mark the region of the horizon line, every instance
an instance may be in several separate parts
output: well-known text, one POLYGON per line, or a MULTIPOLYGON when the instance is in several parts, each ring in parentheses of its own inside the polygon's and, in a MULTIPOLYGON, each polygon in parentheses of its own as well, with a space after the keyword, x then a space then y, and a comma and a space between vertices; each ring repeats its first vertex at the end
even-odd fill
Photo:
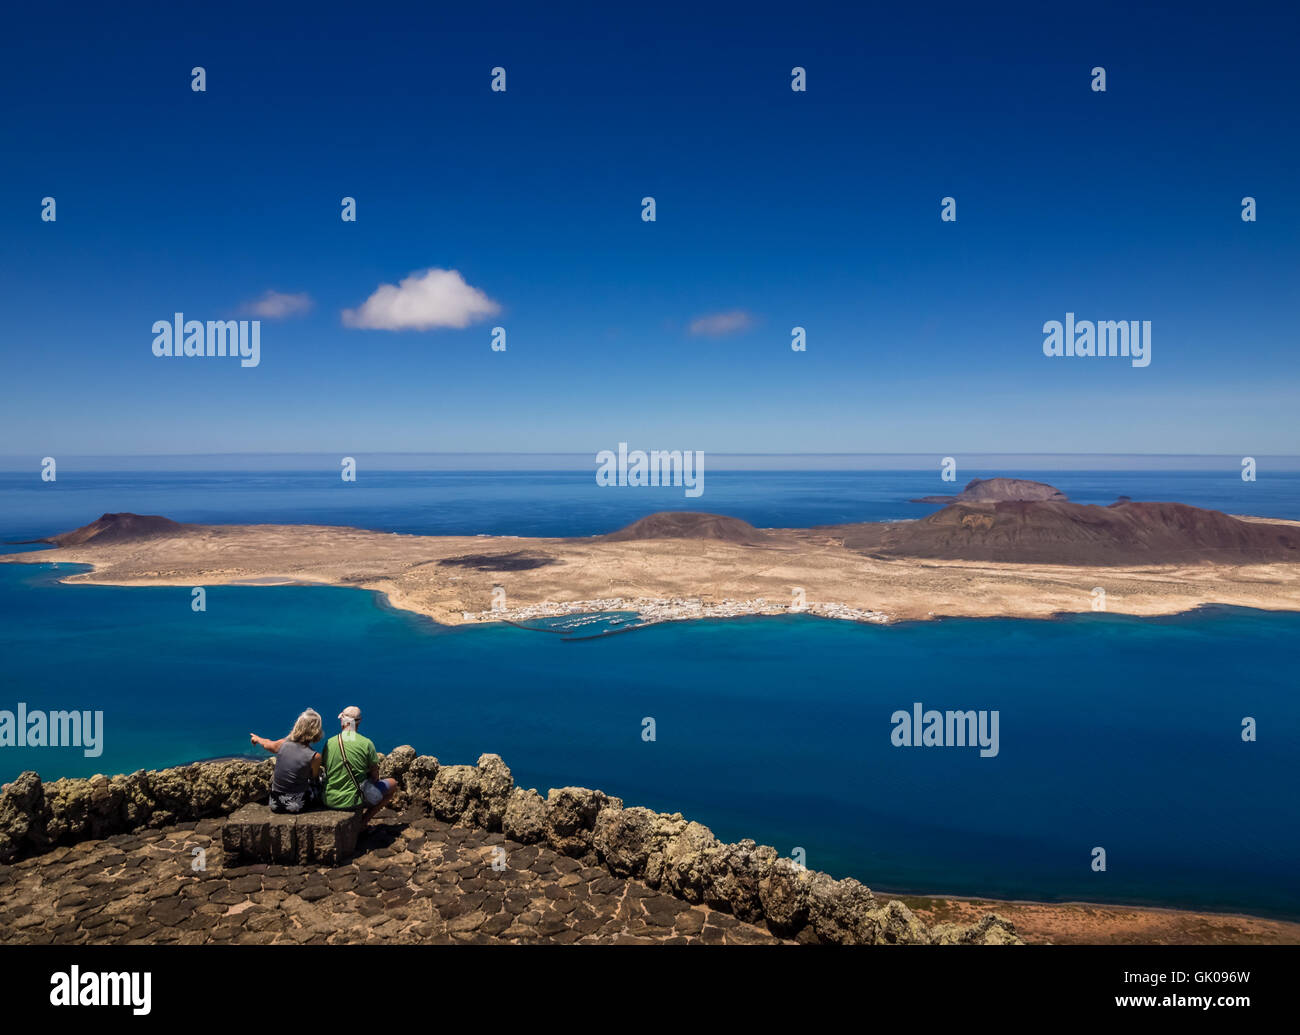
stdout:
MULTIPOLYGON (((125 474, 273 473, 337 473, 342 460, 351 459, 360 470, 370 472, 549 473, 582 474, 600 463, 598 454, 590 452, 413 452, 389 451, 314 452, 271 452, 203 453, 69 454, 53 457, 58 473, 125 474)), ((953 456, 937 453, 702 453, 700 466, 716 473, 750 472, 825 473, 921 472, 941 470, 946 459, 955 461, 955 479, 964 483, 974 477, 1054 476, 1068 472, 1217 472, 1228 478, 1240 475, 1247 457, 1223 453, 1047 453, 969 452, 953 456)), ((48 458, 34 454, 0 454, 0 472, 10 484, 18 474, 39 477, 48 458)), ((1259 454, 1252 456, 1256 470, 1276 474, 1300 472, 1300 454, 1259 454)))
MULTIPOLYGON (((67 453, 63 455, 83 459, 125 459, 308 456, 331 457, 350 454, 376 456, 519 456, 536 457, 559 456, 585 457, 595 455, 589 451, 553 450, 394 450, 384 449, 354 450, 345 453, 325 450, 273 450, 228 452, 152 453, 140 452, 118 453, 67 453)), ((1300 453, 1267 453, 1241 454, 1234 452, 1143 453, 1139 452, 1034 452, 1003 450, 969 450, 954 455, 970 457, 1037 457, 1198 458, 1235 458, 1247 455, 1275 458, 1300 459, 1300 453)), ((765 457, 927 457, 955 454, 939 450, 909 452, 889 451, 880 452, 852 451, 819 452, 734 451, 711 451, 714 456, 765 457)), ((24 459, 37 453, 0 453, 0 461, 24 459)))

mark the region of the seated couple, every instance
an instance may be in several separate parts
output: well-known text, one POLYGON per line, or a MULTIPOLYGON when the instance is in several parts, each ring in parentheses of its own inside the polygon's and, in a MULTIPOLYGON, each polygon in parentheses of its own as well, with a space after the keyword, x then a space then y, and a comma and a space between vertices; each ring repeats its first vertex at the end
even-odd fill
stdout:
POLYGON ((320 803, 327 809, 350 810, 367 807, 362 821, 368 823, 375 813, 391 798, 398 786, 396 780, 379 778, 378 756, 372 741, 356 732, 362 716, 360 709, 350 705, 339 714, 341 733, 326 741, 318 753, 311 746, 323 737, 322 718, 314 709, 308 709, 299 716, 288 737, 273 741, 251 733, 251 742, 276 755, 276 763, 271 785, 270 808, 275 813, 300 813, 320 803))

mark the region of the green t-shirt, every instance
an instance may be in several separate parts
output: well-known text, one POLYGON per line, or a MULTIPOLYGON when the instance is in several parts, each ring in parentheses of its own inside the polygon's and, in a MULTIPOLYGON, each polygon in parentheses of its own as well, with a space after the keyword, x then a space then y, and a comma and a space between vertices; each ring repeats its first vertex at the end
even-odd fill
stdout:
POLYGON ((323 796, 324 805, 328 808, 341 809, 355 809, 363 803, 355 785, 361 784, 368 776, 370 768, 378 763, 377 752, 372 741, 354 731, 334 735, 326 741, 321 751, 325 785, 323 796), (349 774, 339 743, 339 736, 343 737, 345 753, 356 782, 349 774))

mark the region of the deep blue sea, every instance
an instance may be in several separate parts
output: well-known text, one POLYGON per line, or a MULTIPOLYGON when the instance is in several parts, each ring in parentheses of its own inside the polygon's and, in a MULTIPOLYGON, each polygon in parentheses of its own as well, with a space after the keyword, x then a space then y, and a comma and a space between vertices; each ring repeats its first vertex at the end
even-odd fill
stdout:
MULTIPOLYGON (((248 731, 281 736, 304 706, 331 717, 349 703, 365 709, 363 728, 383 749, 406 742, 447 762, 472 762, 484 750, 501 754, 523 786, 585 785, 704 822, 724 839, 751 837, 787 853, 802 847, 811 866, 885 890, 1142 903, 1300 917, 1300 774, 1299 615, 1220 609, 1156 620, 1092 614, 1053 621, 963 620, 881 627, 797 617, 668 624, 580 642, 503 625, 450 629, 390 608, 369 591, 314 587, 209 587, 206 613, 192 613, 188 588, 61 586, 51 565, 0 565, 0 708, 97 709, 106 713, 104 755, 90 760, 75 749, 0 749, 0 780, 32 767, 47 777, 128 771, 245 751, 248 731), (1000 752, 985 759, 973 748, 894 748, 889 717, 919 701, 927 708, 999 710, 1000 752), (1245 715, 1259 724, 1256 743, 1240 739, 1245 715), (1107 872, 1090 869, 1094 846, 1107 850, 1107 872), (645 717, 655 718, 657 740, 641 740, 645 717)), ((0 476, 0 539, 42 535, 80 525, 106 511, 158 513, 186 521, 335 523, 406 532, 571 535, 603 532, 668 505, 724 512, 765 527, 922 516, 933 509, 904 501, 944 489, 933 472, 710 472, 702 500, 648 490, 597 489, 583 474, 376 474, 350 486, 300 471, 286 474, 96 474, 42 484, 27 476, 0 476)), ((1247 484, 1230 472, 1036 473, 1081 501, 1110 503, 1116 495, 1184 501, 1234 512, 1300 518, 1300 479, 1293 475, 1247 484)))
POLYGON ((963 469, 956 483, 941 482, 938 471, 706 471, 703 496, 687 499, 682 488, 602 487, 595 484, 594 468, 578 471, 361 471, 356 482, 342 482, 337 465, 312 471, 60 473, 56 482, 41 482, 34 464, 32 473, 0 473, 0 539, 43 536, 83 525, 106 511, 158 514, 180 521, 210 523, 306 523, 348 525, 386 531, 449 535, 583 536, 609 532, 656 510, 703 510, 742 518, 761 528, 922 518, 938 507, 908 503, 908 499, 959 492, 970 478, 1010 474, 1050 482, 1079 503, 1110 504, 1121 494, 1142 500, 1171 500, 1241 514, 1300 519, 1300 471, 1272 471, 1248 483, 1229 464, 1221 471, 1020 471, 963 469))

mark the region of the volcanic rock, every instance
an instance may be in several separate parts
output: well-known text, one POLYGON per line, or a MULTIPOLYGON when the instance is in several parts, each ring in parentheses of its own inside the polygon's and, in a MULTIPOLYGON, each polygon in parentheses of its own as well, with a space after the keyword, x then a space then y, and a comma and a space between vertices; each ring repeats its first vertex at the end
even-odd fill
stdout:
POLYGON ((692 512, 664 511, 651 514, 619 530, 597 538, 606 541, 626 541, 675 538, 716 540, 744 545, 760 545, 768 542, 768 535, 742 519, 716 514, 692 512))
POLYGON ((65 547, 83 545, 92 541, 97 545, 145 540, 181 534, 191 527, 157 515, 141 515, 125 513, 106 513, 91 523, 71 531, 35 541, 65 547))
POLYGON ((953 496, 930 496, 910 501, 917 503, 992 502, 1025 501, 1048 501, 1065 502, 1069 497, 1050 485, 1036 481, 1000 477, 989 479, 972 479, 960 494, 953 496))
POLYGON ((1168 502, 1119 502, 1106 507, 1051 501, 1018 501, 989 503, 954 503, 918 521, 835 526, 846 547, 879 557, 899 556, 985 562, 1078 565, 1117 565, 1218 563, 1235 564, 1300 561, 1300 526, 1240 519, 1217 511, 1168 502))

